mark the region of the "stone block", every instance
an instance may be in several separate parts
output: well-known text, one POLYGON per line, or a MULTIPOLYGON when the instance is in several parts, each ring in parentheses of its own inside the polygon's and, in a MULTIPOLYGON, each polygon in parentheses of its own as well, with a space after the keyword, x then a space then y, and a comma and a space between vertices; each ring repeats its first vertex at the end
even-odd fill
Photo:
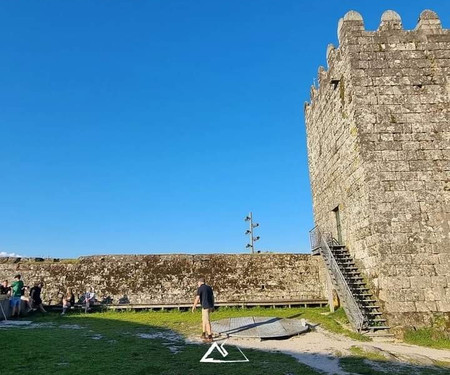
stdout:
POLYGON ((385 303, 385 309, 390 313, 414 312, 416 312, 416 307, 414 302, 405 302, 393 301, 387 300, 385 303))
POLYGON ((446 289, 448 289, 441 286, 435 286, 432 288, 428 287, 430 288, 425 289, 425 300, 428 301, 445 301, 446 299, 446 289))
POLYGON ((442 312, 450 312, 450 300, 446 300, 442 301, 438 301, 436 302, 437 306, 437 311, 442 312))
POLYGON ((437 303, 433 301, 415 301, 415 310, 418 312, 435 312, 439 311, 437 303))

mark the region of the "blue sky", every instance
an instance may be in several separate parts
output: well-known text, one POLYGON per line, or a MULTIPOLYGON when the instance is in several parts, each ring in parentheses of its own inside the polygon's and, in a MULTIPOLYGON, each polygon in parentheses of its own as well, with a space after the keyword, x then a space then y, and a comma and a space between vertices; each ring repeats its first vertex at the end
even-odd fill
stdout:
POLYGON ((310 190, 308 177, 303 106, 319 65, 324 65, 327 43, 337 44, 336 28, 339 18, 353 8, 364 16, 366 29, 376 30, 383 10, 394 9, 401 15, 405 28, 413 29, 422 9, 429 8, 438 12, 445 27, 449 27, 450 1, 344 1, 256 0, 64 1, 0 1, 0 251, 31 256, 73 257, 103 253, 188 253, 245 252, 245 215, 251 210, 258 223, 259 249, 281 252, 309 252, 308 232, 313 226, 310 190))

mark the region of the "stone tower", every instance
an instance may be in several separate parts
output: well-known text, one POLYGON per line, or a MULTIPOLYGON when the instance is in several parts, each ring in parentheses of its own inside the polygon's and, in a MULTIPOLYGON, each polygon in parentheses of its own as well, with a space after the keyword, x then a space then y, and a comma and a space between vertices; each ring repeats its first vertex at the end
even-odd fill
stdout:
POLYGON ((360 13, 351 10, 339 21, 338 30, 339 47, 329 45, 327 49, 328 70, 320 67, 318 73, 318 87, 312 87, 310 103, 305 105, 309 165, 315 223, 324 232, 332 233, 335 238, 346 245, 378 300, 390 326, 427 325, 436 314, 450 316, 450 30, 442 28, 439 17, 432 11, 426 10, 421 13, 415 30, 403 30, 400 16, 395 11, 386 11, 382 16, 378 31, 366 31, 360 13))

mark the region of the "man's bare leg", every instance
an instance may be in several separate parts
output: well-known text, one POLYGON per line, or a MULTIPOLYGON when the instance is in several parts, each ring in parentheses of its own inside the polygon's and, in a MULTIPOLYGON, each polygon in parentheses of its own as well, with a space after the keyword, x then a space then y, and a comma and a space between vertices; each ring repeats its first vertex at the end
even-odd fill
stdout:
POLYGON ((212 335, 211 327, 211 323, 209 321, 205 323, 205 328, 204 332, 206 332, 208 336, 212 335))

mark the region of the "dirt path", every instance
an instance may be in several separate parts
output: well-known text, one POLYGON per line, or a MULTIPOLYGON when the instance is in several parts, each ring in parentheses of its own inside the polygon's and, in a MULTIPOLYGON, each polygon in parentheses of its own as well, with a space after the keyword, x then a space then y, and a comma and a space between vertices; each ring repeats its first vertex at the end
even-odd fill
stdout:
POLYGON ((390 342, 363 342, 354 340, 345 336, 331 333, 319 327, 313 331, 284 340, 271 340, 261 341, 258 339, 236 338, 229 338, 226 345, 235 345, 240 347, 241 349, 248 348, 271 351, 279 351, 293 356, 300 362, 329 374, 348 375, 349 373, 342 370, 339 365, 339 358, 352 355, 350 348, 353 346, 359 346, 364 351, 380 355, 391 361, 398 363, 421 365, 427 366, 435 364, 433 361, 441 361, 450 362, 450 351, 421 347, 402 343, 390 342))

